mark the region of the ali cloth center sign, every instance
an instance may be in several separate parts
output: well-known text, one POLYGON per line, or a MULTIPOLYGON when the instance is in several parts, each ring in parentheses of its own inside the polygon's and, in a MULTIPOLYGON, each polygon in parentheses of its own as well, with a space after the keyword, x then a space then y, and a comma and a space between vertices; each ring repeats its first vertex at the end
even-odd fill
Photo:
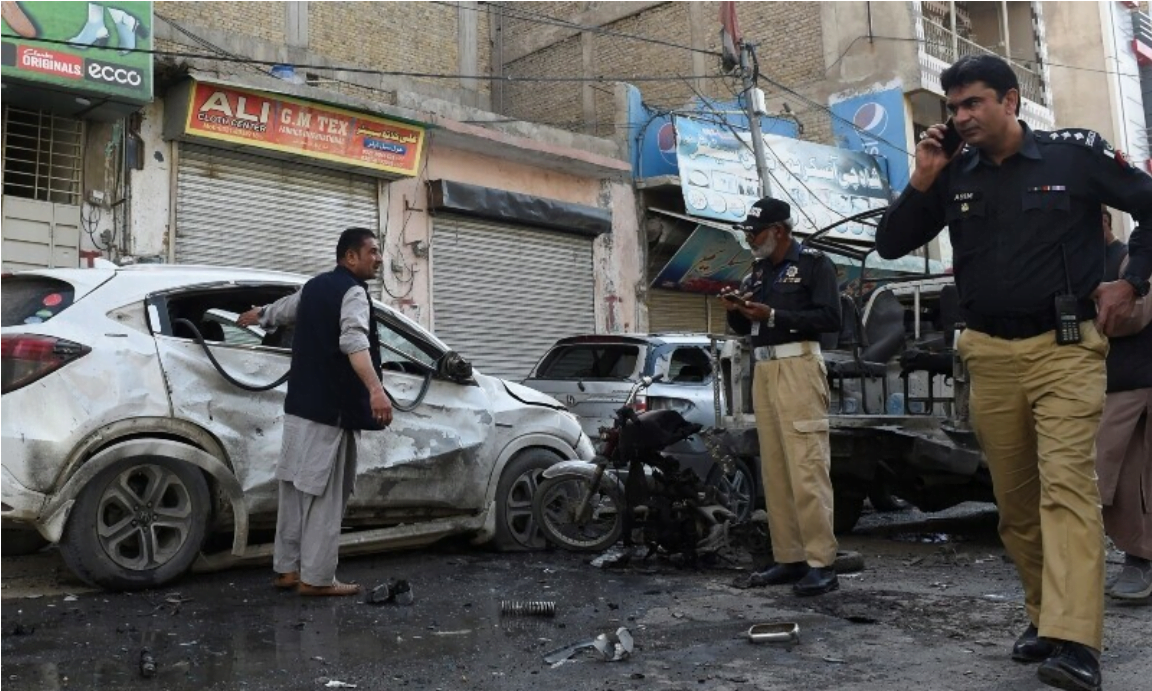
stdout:
POLYGON ((408 176, 417 175, 425 134, 421 127, 281 96, 197 82, 191 90, 185 133, 198 137, 229 142, 408 176))
POLYGON ((152 2, 132 1, 84 2, 6 2, 2 3, 3 30, 2 49, 2 73, 4 77, 64 87, 70 91, 116 97, 121 101, 137 104, 149 102, 152 98, 153 59, 149 52, 152 48, 152 2))

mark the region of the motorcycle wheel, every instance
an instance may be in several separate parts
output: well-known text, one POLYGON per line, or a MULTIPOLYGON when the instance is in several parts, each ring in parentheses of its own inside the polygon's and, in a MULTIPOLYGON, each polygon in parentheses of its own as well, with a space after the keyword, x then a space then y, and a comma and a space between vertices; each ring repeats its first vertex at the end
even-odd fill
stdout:
POLYGON ((582 475, 562 475, 544 480, 537 488, 533 503, 536 524, 548 541, 565 550, 587 552, 600 552, 614 544, 621 536, 623 525, 624 498, 614 482, 602 482, 588 500, 589 511, 584 519, 578 518, 576 514, 582 502, 591 490, 589 477, 582 475))

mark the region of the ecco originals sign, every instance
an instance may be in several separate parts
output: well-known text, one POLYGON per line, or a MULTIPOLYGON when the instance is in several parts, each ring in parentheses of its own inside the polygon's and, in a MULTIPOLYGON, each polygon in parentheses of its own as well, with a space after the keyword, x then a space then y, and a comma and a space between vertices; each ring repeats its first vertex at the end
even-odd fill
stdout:
POLYGON ((52 84, 80 94, 95 94, 134 104, 149 102, 152 98, 152 3, 109 0, 100 3, 62 2, 5 2, 3 16, 2 71, 4 78, 52 84))
POLYGON ((183 134, 294 154, 407 176, 416 176, 424 140, 424 129, 418 126, 281 96, 197 82, 191 87, 183 134))

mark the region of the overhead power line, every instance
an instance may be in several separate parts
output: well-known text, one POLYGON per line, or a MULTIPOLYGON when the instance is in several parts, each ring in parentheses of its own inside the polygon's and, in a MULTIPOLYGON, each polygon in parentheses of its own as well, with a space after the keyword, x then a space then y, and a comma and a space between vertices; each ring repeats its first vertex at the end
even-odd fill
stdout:
MULTIPOLYGON (((295 63, 288 61, 272 61, 220 54, 209 54, 138 48, 131 49, 117 48, 118 52, 126 53, 147 54, 164 57, 218 61, 244 65, 285 66, 306 70, 343 72, 351 74, 361 74, 432 79, 471 80, 512 83, 562 82, 583 83, 638 82, 651 82, 678 81, 683 77, 664 75, 605 75, 585 77, 559 76, 505 76, 386 70, 358 67, 295 63)), ((41 38, 28 38, 20 41, 52 45, 78 47, 88 49, 90 45, 61 40, 41 38)), ((691 79, 723 79, 724 75, 693 75, 691 79)))

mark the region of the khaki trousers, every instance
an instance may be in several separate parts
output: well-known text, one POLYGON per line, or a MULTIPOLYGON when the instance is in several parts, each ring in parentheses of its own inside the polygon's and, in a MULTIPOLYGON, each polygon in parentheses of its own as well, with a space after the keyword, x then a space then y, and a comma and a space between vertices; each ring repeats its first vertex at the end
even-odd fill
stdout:
POLYGON ((829 475, 830 461, 829 427, 827 414, 830 397, 823 360, 820 355, 809 355, 758 362, 754 369, 753 398, 761 456, 761 469, 774 559, 779 563, 807 562, 811 567, 832 567, 838 546, 833 531, 833 493, 829 475))
POLYGON ((1095 466, 1094 443, 1105 399, 1107 342, 1090 321, 1081 323, 1083 342, 1075 345, 1057 346, 1054 331, 1028 339, 1004 340, 970 329, 963 331, 957 346, 971 377, 971 420, 990 469, 999 510, 999 533, 1024 585, 1026 609, 1040 636, 1077 642, 1101 650, 1103 621, 1104 537, 1095 466))

